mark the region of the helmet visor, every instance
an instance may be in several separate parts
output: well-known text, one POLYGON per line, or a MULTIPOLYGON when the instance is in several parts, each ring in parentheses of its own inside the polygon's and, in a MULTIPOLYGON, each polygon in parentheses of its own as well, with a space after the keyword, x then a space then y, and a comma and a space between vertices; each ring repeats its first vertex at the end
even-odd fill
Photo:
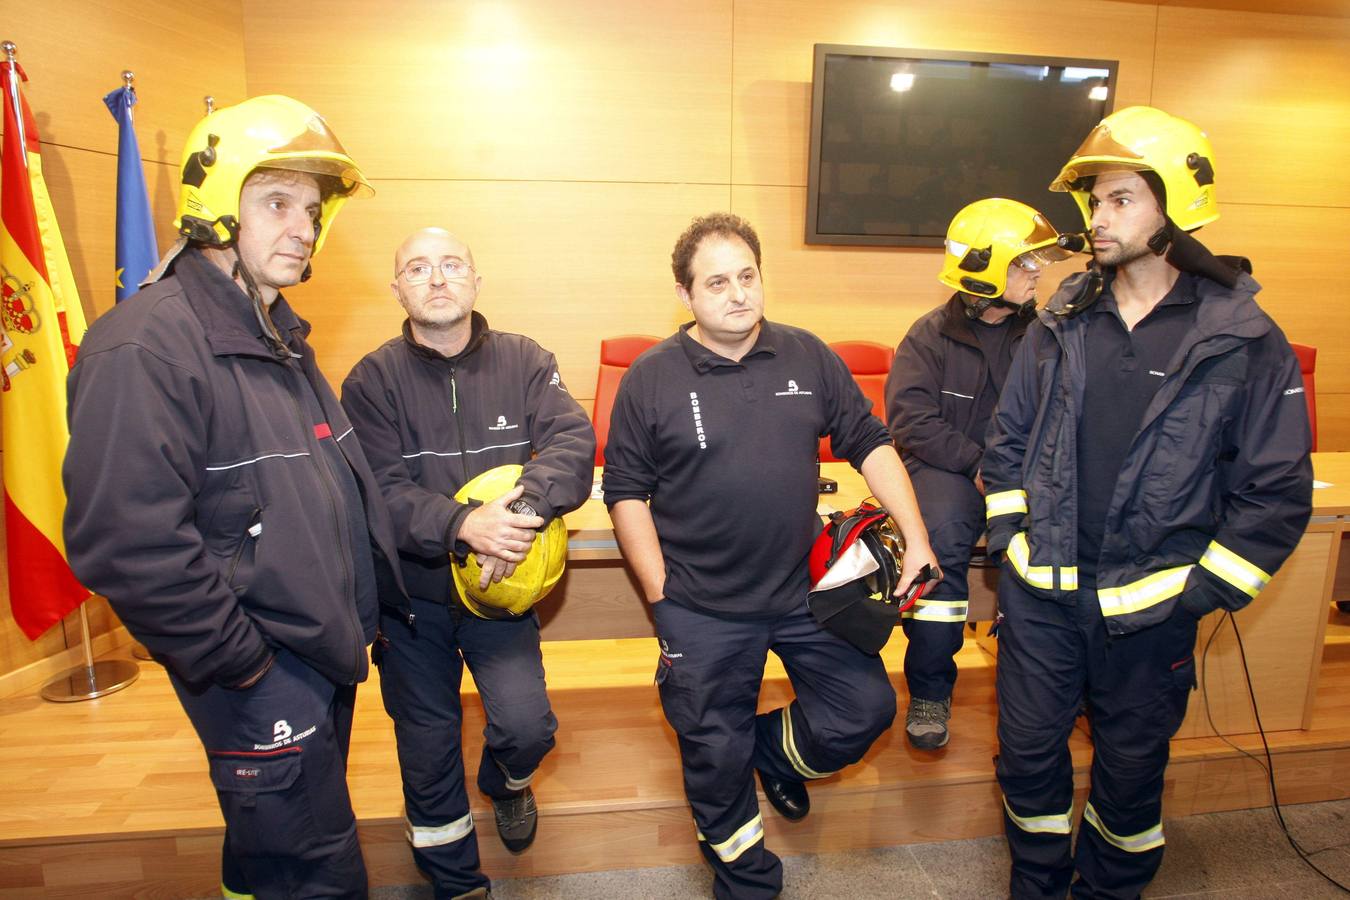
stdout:
POLYGON ((1046 246, 1025 252, 1014 258, 1013 264, 1027 271, 1038 271, 1056 262, 1070 258, 1073 254, 1055 244, 1046 246))
POLYGON ((1098 124, 1075 152, 1050 187, 1054 191, 1067 191, 1075 189, 1075 185, 1080 179, 1101 174, 1107 171, 1132 170, 1137 171, 1151 168, 1142 156, 1133 149, 1117 141, 1110 126, 1104 122, 1098 124))
POLYGON ((350 159, 314 157, 267 158, 258 164, 257 169, 269 169, 303 173, 315 176, 331 178, 336 184, 333 194, 345 197, 366 197, 374 195, 374 191, 364 177, 360 170, 350 159))

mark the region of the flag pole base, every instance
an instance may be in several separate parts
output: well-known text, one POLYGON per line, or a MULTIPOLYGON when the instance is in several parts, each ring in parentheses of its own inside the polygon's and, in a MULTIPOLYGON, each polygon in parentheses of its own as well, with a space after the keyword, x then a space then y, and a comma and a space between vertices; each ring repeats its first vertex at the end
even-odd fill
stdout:
POLYGON ((95 662, 93 666, 78 666, 64 672, 45 683, 40 692, 43 699, 53 702, 74 702, 92 699, 116 692, 132 684, 139 676, 139 668, 134 661, 123 659, 112 659, 95 662))

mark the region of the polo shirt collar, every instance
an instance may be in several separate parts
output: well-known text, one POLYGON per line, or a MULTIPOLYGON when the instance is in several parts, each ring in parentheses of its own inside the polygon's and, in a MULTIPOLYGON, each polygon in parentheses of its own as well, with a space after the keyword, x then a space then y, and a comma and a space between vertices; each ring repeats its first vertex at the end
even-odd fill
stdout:
POLYGON ((746 360, 759 355, 775 356, 777 352, 776 345, 780 336, 779 329, 771 324, 767 319, 761 319, 759 334, 755 343, 740 361, 734 361, 720 355, 695 340, 689 333, 695 323, 691 321, 680 325, 676 337, 694 369, 701 374, 717 367, 736 367, 743 366, 746 360))

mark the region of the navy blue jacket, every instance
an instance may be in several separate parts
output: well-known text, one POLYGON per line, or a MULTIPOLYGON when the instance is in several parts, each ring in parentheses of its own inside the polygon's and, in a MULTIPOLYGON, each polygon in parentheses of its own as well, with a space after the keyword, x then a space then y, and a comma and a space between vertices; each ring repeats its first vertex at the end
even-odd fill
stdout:
MULTIPOLYGON (((1311 512, 1310 430, 1299 365, 1283 333, 1253 299, 1260 286, 1244 272, 1231 289, 1204 277, 1195 279, 1199 306, 1194 325, 1178 347, 1125 458, 1107 514, 1104 540, 1097 566, 1097 595, 1110 633, 1127 633, 1166 619, 1179 603, 1197 617, 1217 608, 1235 610, 1249 603, 1279 568, 1301 538, 1311 512)), ((981 472, 985 483, 990 553, 1006 551, 1013 573, 1034 592, 1052 599, 1077 589, 1077 424, 1086 373, 1084 346, 1087 318, 1056 315, 1086 275, 1068 278, 1027 332, 990 425, 981 472)))
POLYGON ((176 260, 172 275, 142 290, 98 319, 88 331, 68 380, 70 441, 62 475, 69 500, 63 529, 70 563, 81 583, 106 596, 133 636, 187 683, 234 686, 257 672, 277 646, 286 647, 336 683, 358 683, 369 671, 365 647, 375 636, 377 598, 356 590, 357 554, 370 554, 380 601, 401 608, 409 606, 397 570, 393 528, 364 454, 338 401, 322 376, 305 337, 310 329, 279 296, 269 313, 297 358, 280 359, 266 343, 246 295, 198 252, 189 250, 176 260), (329 464, 342 458, 351 467, 365 510, 348 510, 343 486, 329 464), (351 513, 366 521, 370 547, 351 546, 351 513), (311 395, 326 422, 313 422, 311 395))
POLYGON ((452 358, 414 342, 406 320, 403 332, 359 361, 343 384, 342 400, 389 505, 397 534, 402 574, 413 597, 443 604, 451 599, 450 553, 466 554, 469 548, 458 540, 459 528, 471 508, 452 499, 459 487, 484 471, 506 464, 523 464, 524 499, 547 521, 584 504, 591 491, 596 439, 589 419, 562 382, 555 357, 526 336, 491 330, 478 312, 472 314, 472 335, 464 350, 452 358))
MULTIPOLYGON (((965 306, 958 292, 947 303, 917 319, 899 345, 885 385, 886 409, 890 432, 908 467, 915 462, 974 478, 980 466, 989 417, 979 414, 979 398, 990 385, 991 368, 964 312, 965 306)), ((1016 313, 1006 324, 1011 330, 1010 351, 1015 353, 1029 321, 1016 313)), ((1003 385, 993 385, 996 394, 1003 385)))

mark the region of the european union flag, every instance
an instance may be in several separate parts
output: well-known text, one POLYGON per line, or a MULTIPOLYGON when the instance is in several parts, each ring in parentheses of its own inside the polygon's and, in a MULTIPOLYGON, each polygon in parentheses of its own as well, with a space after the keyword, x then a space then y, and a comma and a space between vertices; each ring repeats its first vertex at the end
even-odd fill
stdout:
POLYGON ((137 291, 138 286, 158 261, 157 245, 131 108, 137 101, 134 88, 124 86, 109 93, 103 99, 119 126, 116 231, 116 298, 119 302, 137 291))

